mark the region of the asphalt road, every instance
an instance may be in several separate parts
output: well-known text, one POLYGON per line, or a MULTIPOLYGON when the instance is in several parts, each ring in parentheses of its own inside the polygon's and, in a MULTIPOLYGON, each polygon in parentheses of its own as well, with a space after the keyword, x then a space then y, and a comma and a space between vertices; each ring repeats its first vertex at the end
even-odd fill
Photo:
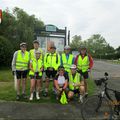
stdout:
MULTIPOLYGON (((52 104, 44 103, 31 103, 13 102, 7 102, 1 101, 0 104, 0 120, 9 119, 34 119, 49 120, 53 119, 54 120, 81 120, 80 107, 81 105, 78 103, 73 103, 66 105, 56 104, 50 103, 52 104)), ((107 63, 103 61, 95 61, 94 67, 92 73, 91 72, 93 80, 94 79, 105 76, 104 75, 104 72, 108 72, 109 76, 109 86, 112 88, 119 90, 120 84, 120 65, 110 64, 112 63, 107 63)))

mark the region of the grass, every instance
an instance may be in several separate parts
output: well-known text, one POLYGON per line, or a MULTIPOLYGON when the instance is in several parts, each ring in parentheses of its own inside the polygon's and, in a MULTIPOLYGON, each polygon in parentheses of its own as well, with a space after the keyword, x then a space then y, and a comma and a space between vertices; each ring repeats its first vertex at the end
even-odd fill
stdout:
MULTIPOLYGON (((11 70, 9 69, 2 69, 0 72, 0 100, 11 101, 16 101, 16 91, 14 89, 14 82, 11 70)), ((50 103, 57 103, 57 102, 54 95, 52 94, 52 90, 53 82, 50 82, 49 93, 50 97, 49 98, 41 97, 41 100, 37 101, 38 100, 33 100, 32 103, 37 103, 35 102, 43 103, 47 103, 45 102, 50 103)), ((95 85, 92 79, 91 81, 89 78, 88 83, 88 92, 91 96, 93 94, 95 89, 95 85)), ((29 97, 30 94, 30 79, 28 79, 27 82, 26 92, 29 97)), ((22 100, 21 98, 21 101, 27 102, 31 102, 28 100, 22 100)), ((43 86, 44 88, 44 84, 43 82, 43 86)))

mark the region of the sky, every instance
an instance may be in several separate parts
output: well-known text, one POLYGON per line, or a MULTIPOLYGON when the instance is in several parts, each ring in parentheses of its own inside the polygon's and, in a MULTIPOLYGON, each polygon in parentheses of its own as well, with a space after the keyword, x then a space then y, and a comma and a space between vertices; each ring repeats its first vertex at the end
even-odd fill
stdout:
POLYGON ((58 28, 62 28, 67 27, 67 28, 71 33, 71 37, 75 35, 81 35, 83 40, 84 40, 88 39, 91 35, 96 34, 101 34, 106 40, 109 44, 115 48, 117 48, 120 44, 120 0, 0 0, 0 9, 6 10, 7 6, 11 11, 14 7, 18 7, 21 8, 29 14, 31 15, 33 14, 38 18, 42 20, 45 24, 52 24, 58 27, 58 28))

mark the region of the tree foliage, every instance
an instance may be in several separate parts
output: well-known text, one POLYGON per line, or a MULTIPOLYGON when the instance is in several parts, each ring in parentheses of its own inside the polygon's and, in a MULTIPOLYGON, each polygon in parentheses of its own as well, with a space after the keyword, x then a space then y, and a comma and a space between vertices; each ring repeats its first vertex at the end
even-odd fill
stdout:
POLYGON ((10 41, 5 38, 1 36, 0 37, 0 65, 5 66, 6 66, 10 65, 12 58, 13 50, 13 46, 10 41))
POLYGON ((72 40, 71 44, 69 45, 71 46, 73 50, 77 50, 78 48, 78 46, 83 45, 85 45, 86 46, 89 53, 92 54, 93 57, 107 59, 107 58, 112 59, 116 58, 115 57, 115 52, 114 48, 107 43, 104 37, 99 34, 95 34, 93 35, 89 38, 88 39, 83 41, 80 36, 75 35, 72 40))
MULTIPOLYGON (((32 15, 28 15, 24 10, 17 7, 15 7, 11 13, 9 10, 9 9, 4 10, 2 16, 3 14, 3 19, 1 24, 0 25, 0 35, 5 39, 9 42, 8 43, 12 44, 13 50, 18 50, 19 46, 20 43, 22 42, 26 42, 28 47, 27 47, 28 49, 32 48, 32 42, 34 39, 34 31, 35 29, 39 29, 44 26, 44 25, 43 21, 40 20, 34 17, 36 16, 32 15)), ((9 54, 13 54, 12 52, 9 54)), ((2 64, 1 62, 0 64, 2 64)))
POLYGON ((82 41, 82 39, 80 35, 76 35, 72 37, 72 41, 70 45, 73 50, 78 50, 79 47, 82 43, 81 39, 82 41))

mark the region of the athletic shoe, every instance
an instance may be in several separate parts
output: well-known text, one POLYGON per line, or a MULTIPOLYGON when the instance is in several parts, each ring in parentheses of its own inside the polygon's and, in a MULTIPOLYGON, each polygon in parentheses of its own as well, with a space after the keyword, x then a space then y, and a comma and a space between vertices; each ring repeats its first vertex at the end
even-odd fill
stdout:
POLYGON ((40 97, 38 92, 36 92, 36 99, 39 100, 40 100, 40 97))
POLYGON ((29 100, 32 101, 33 99, 33 93, 31 93, 29 100))
POLYGON ((20 100, 20 95, 17 95, 16 98, 16 100, 20 100))

